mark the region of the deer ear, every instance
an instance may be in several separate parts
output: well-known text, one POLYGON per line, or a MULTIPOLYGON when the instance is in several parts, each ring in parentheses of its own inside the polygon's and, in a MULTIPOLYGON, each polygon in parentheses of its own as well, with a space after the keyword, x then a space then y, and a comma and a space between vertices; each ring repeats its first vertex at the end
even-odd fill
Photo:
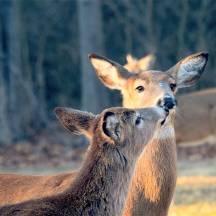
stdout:
POLYGON ((131 75, 123 66, 117 63, 106 58, 95 54, 92 54, 88 56, 92 65, 95 70, 98 77, 102 82, 104 85, 112 89, 116 89, 121 90, 122 86, 126 83, 126 81, 131 75))
POLYGON ((63 126, 67 129, 73 133, 77 135, 83 134, 90 138, 92 137, 92 128, 93 122, 95 119, 95 115, 94 115, 91 113, 81 111, 69 108, 62 107, 58 107, 54 109, 54 111, 57 117, 63 126))
POLYGON ((119 119, 117 117, 115 113, 108 111, 104 114, 102 128, 105 135, 112 139, 114 141, 120 141, 121 137, 121 131, 119 119))
POLYGON ((188 87, 196 83, 200 78, 202 74, 203 73, 208 60, 208 54, 206 53, 196 53, 185 58, 180 61, 166 72, 170 75, 175 79, 176 79, 178 89, 179 88, 188 87))

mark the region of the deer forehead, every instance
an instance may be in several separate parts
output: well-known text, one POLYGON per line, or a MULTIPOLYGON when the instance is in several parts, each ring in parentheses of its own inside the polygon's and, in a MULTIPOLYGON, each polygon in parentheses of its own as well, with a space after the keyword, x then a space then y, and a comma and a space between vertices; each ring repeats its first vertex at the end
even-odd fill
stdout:
POLYGON ((169 85, 170 83, 174 83, 175 81, 173 78, 164 72, 158 71, 143 71, 133 76, 128 79, 126 84, 126 88, 132 87, 140 85, 146 85, 162 87, 169 85))
POLYGON ((138 74, 138 78, 143 80, 147 79, 150 81, 148 82, 153 82, 157 83, 161 81, 169 83, 169 82, 173 82, 175 81, 171 76, 164 72, 160 71, 157 71, 152 70, 148 71, 145 71, 141 72, 138 74))
POLYGON ((132 110, 127 108, 121 107, 117 107, 113 108, 109 108, 105 110, 104 111, 99 117, 100 118, 104 118, 104 114, 107 112, 111 112, 115 115, 109 117, 111 123, 112 121, 112 124, 114 124, 118 122, 124 124, 125 120, 130 119, 132 119, 136 117, 138 112, 136 110, 132 110))

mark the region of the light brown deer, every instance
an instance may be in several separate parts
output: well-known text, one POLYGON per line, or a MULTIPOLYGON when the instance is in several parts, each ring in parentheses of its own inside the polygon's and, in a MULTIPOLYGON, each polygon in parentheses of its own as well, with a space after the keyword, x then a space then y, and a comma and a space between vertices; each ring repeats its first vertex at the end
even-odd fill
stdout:
MULTIPOLYGON (((216 88, 212 88, 210 89, 203 90, 196 92, 182 95, 178 97, 179 106, 178 107, 178 115, 176 116, 175 125, 176 141, 179 146, 185 147, 190 146, 201 145, 206 143, 215 144, 216 142, 216 88)), ((138 73, 144 70, 150 69, 155 60, 155 55, 148 55, 140 59, 136 59, 130 55, 127 55, 127 63, 125 66, 130 72, 134 73, 138 73)))
POLYGON ((97 116, 84 112, 67 108, 57 108, 56 113, 62 124, 72 132, 78 134, 82 133, 91 137, 91 143, 85 161, 73 182, 66 191, 60 194, 35 200, 31 200, 23 203, 1 207, 0 212, 0 216, 52 216, 79 216, 83 215, 106 216, 114 216, 121 215, 131 179, 134 171, 136 161, 138 157, 142 152, 145 145, 151 140, 158 130, 166 120, 167 113, 163 108, 146 108, 138 110, 134 110, 123 108, 111 108, 106 110, 97 116))
POLYGON ((216 144, 216 88, 211 88, 213 89, 208 89, 192 93, 179 96, 178 100, 180 105, 178 110, 180 114, 177 117, 175 125, 176 131, 177 131, 176 136, 177 143, 181 146, 196 145, 200 145, 205 143, 216 144))
MULTIPOLYGON (((118 64, 101 57, 95 56, 90 57, 91 61, 96 69, 99 77, 108 87, 121 90, 123 97, 123 104, 127 107, 143 107, 155 105, 163 105, 164 102, 167 107, 173 107, 175 102, 174 95, 178 88, 189 86, 195 83, 201 75, 207 61, 207 53, 199 53, 188 57, 179 62, 176 66, 166 72, 147 71, 136 74, 131 73, 118 64), (170 98, 172 99, 170 103, 170 98)), ((134 196, 130 196, 131 202, 128 202, 127 208, 133 210, 132 205, 134 206, 134 212, 137 208, 141 211, 147 212, 146 215, 154 215, 152 212, 159 210, 161 205, 164 205, 164 212, 168 211, 175 184, 176 168, 176 154, 175 137, 173 129, 173 122, 169 125, 167 122, 167 127, 161 130, 161 140, 152 142, 150 146, 146 149, 144 154, 148 155, 145 160, 142 156, 137 167, 133 185, 131 191, 135 190, 134 196), (143 174, 145 166, 149 169, 147 174, 143 174), (167 197, 163 198, 163 188, 167 197), (139 198, 139 194, 144 200, 137 201, 139 198), (144 204, 148 210, 144 209, 144 204), (166 177, 163 173, 167 173, 166 177)), ((18 203, 29 199, 38 198, 62 192, 71 184, 76 173, 66 173, 62 174, 49 176, 32 176, 8 174, 4 174, 0 175, 0 205, 18 203), (16 185, 18 186, 15 188, 11 186, 16 185)))
MULTIPOLYGON (((100 80, 108 87, 112 89, 117 89, 121 91, 123 99, 123 106, 129 108, 137 108, 156 105, 163 106, 171 110, 175 105, 175 94, 178 88, 188 87, 196 83, 199 79, 203 72, 208 59, 208 54, 204 53, 198 53, 187 57, 178 62, 177 64, 165 72, 157 71, 142 71, 138 73, 132 73, 122 66, 112 61, 100 56, 94 54, 90 56, 91 62, 100 80)), ((175 111, 172 111, 171 116, 171 121, 167 122, 165 126, 161 129, 159 139, 155 140, 148 144, 138 161, 135 169, 135 173, 133 177, 125 207, 124 215, 128 216, 131 215, 160 216, 164 216, 168 214, 168 210, 172 199, 176 182, 176 146, 174 128, 174 121, 175 111)))

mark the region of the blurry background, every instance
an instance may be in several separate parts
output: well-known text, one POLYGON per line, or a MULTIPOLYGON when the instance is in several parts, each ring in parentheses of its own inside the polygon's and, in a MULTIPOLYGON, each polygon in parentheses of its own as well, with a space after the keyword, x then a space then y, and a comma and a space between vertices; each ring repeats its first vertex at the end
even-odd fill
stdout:
MULTIPOLYGON (((56 172, 75 168, 79 166, 86 148, 86 143, 81 137, 73 137, 59 126, 52 111, 57 106, 67 106, 96 113, 109 106, 121 104, 121 98, 118 91, 112 92, 104 87, 97 79, 88 59, 88 54, 94 52, 105 56, 122 64, 126 64, 126 56, 128 52, 139 59, 148 53, 152 53, 157 57, 153 69, 166 70, 182 58, 192 53, 200 51, 207 51, 210 55, 208 63, 204 74, 198 85, 187 89, 183 93, 216 87, 216 1, 212 0, 132 0, 109 0, 105 1, 95 0, 0 0, 0 146, 0 163, 1 171, 18 171, 30 173, 41 173, 56 172)), ((211 215, 216 214, 216 163, 215 159, 216 151, 216 141, 210 142, 205 140, 196 145, 179 145, 179 176, 191 176, 186 178, 181 178, 177 190, 176 201, 172 215, 186 215, 187 210, 192 215, 211 215), (194 179, 199 179, 198 183, 194 185, 194 179)), ((206 90, 206 94, 211 91, 208 102, 208 107, 212 110, 216 110, 216 90, 206 90)), ((213 112, 212 122, 214 127, 216 124, 216 116, 213 112)), ((216 128, 211 126, 211 135, 216 135, 216 128)), ((199 124, 193 124, 191 129, 199 127, 199 124)), ((198 115, 202 115, 202 110, 198 115)))

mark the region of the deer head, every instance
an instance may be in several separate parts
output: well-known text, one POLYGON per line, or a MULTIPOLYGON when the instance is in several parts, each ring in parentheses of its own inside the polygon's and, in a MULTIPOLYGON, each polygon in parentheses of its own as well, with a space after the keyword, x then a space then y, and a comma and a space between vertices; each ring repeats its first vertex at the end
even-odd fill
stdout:
POLYGON ((156 107, 152 108, 148 108, 133 110, 125 108, 111 108, 107 109, 98 115, 94 115, 90 113, 68 108, 59 107, 55 109, 55 112, 62 125, 70 131, 75 134, 83 134, 89 138, 101 148, 101 142, 105 145, 109 144, 121 150, 125 151, 126 155, 133 151, 133 155, 136 152, 141 154, 142 145, 147 143, 153 136, 155 132, 164 122, 166 118, 167 114, 164 109, 156 107))
POLYGON ((121 65, 104 57, 94 54, 89 55, 90 61, 94 68, 98 77, 105 85, 111 89, 116 89, 121 91, 123 98, 123 103, 124 107, 133 108, 138 108, 157 105, 162 106, 168 109, 172 109, 176 106, 176 102, 175 95, 178 89, 191 86, 197 82, 201 76, 205 68, 208 58, 208 53, 196 53, 185 58, 180 61, 175 65, 166 71, 157 71, 151 70, 145 71, 141 70, 136 73, 131 72, 121 65))

